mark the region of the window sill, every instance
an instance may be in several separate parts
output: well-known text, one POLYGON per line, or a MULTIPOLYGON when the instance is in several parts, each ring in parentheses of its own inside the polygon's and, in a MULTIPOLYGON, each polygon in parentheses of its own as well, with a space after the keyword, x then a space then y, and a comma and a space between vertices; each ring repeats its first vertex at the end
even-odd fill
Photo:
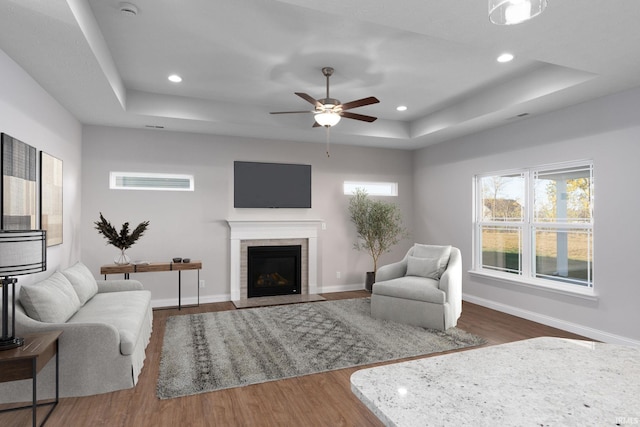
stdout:
POLYGON ((492 279, 499 283, 513 285, 540 290, 593 301, 597 301, 598 297, 594 292, 592 288, 588 289, 572 289, 573 285, 552 285, 540 280, 527 280, 516 276, 475 270, 469 270, 468 273, 473 276, 492 279))

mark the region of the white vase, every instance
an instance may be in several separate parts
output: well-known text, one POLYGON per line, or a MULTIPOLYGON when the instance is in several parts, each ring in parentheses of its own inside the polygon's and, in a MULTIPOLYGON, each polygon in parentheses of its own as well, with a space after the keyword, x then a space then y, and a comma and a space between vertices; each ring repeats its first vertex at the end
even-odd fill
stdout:
POLYGON ((114 259, 114 263, 117 265, 128 265, 130 262, 130 257, 126 254, 125 249, 121 249, 121 251, 120 255, 116 256, 114 259))

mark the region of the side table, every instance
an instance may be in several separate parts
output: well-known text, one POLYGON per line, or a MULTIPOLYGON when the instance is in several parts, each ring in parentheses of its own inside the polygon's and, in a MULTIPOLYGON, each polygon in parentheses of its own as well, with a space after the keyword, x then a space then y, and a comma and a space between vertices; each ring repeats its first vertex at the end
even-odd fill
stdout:
MULTIPOLYGON (((181 300, 181 272, 184 270, 197 270, 197 280, 196 284, 197 292, 197 305, 199 308, 200 302, 200 296, 199 285, 200 271, 202 268, 202 261, 193 261, 188 263, 158 262, 154 262, 142 264, 136 264, 118 265, 112 264, 100 266, 100 274, 106 278, 108 274, 124 274, 124 279, 130 279, 130 273, 178 271, 178 308, 180 311, 182 307, 181 300)), ((172 307, 164 307, 167 308, 174 308, 172 307)))
POLYGON ((0 382, 7 382, 28 379, 32 378, 33 395, 32 404, 23 406, 0 410, 0 412, 6 412, 30 408, 32 409, 32 426, 37 426, 37 406, 51 406, 40 426, 44 425, 58 403, 59 399, 59 368, 58 339, 62 331, 41 332, 24 336, 24 345, 10 350, 0 351, 0 382), (55 355, 55 400, 51 402, 37 403, 37 375, 55 355))

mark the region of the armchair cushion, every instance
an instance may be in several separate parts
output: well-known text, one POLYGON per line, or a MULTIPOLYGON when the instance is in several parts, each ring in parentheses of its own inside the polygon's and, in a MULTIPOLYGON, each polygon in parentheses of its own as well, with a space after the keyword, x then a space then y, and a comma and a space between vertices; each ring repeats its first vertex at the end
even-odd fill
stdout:
POLYGON ((28 316, 35 320, 48 323, 63 323, 76 313, 81 306, 79 299, 72 285, 63 274, 59 272, 55 272, 48 278, 38 283, 32 284, 22 285, 20 289, 20 301, 28 316))
POLYGON ((384 295, 389 297, 421 301, 436 304, 444 304, 446 296, 444 292, 438 288, 438 281, 426 278, 414 276, 406 276, 399 278, 390 280, 383 282, 378 282, 374 285, 376 295, 384 295))
POLYGON ((76 264, 62 271, 62 273, 68 280, 77 294, 81 305, 83 305, 98 292, 98 286, 96 280, 87 267, 82 262, 77 262, 76 264))
POLYGON ((440 279, 439 268, 440 261, 439 258, 420 258, 408 255, 406 276, 415 276, 429 278, 436 280, 440 279))
POLYGON ((441 246, 431 245, 415 244, 413 248, 413 252, 412 256, 419 258, 434 258, 438 260, 438 270, 437 277, 440 278, 446 269, 447 267, 451 252, 451 246, 441 246))

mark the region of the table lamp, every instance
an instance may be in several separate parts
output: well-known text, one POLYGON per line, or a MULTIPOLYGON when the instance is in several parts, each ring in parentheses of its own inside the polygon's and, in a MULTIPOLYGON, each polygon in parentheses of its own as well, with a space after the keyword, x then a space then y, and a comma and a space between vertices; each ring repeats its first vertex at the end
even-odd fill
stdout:
POLYGON ((46 271, 46 230, 1 230, 0 235, 0 273, 2 289, 2 335, 0 339, 0 351, 22 346, 25 340, 15 337, 15 285, 17 280, 14 276, 26 275, 46 271), (9 285, 12 285, 12 301, 11 334, 9 334, 9 285))

